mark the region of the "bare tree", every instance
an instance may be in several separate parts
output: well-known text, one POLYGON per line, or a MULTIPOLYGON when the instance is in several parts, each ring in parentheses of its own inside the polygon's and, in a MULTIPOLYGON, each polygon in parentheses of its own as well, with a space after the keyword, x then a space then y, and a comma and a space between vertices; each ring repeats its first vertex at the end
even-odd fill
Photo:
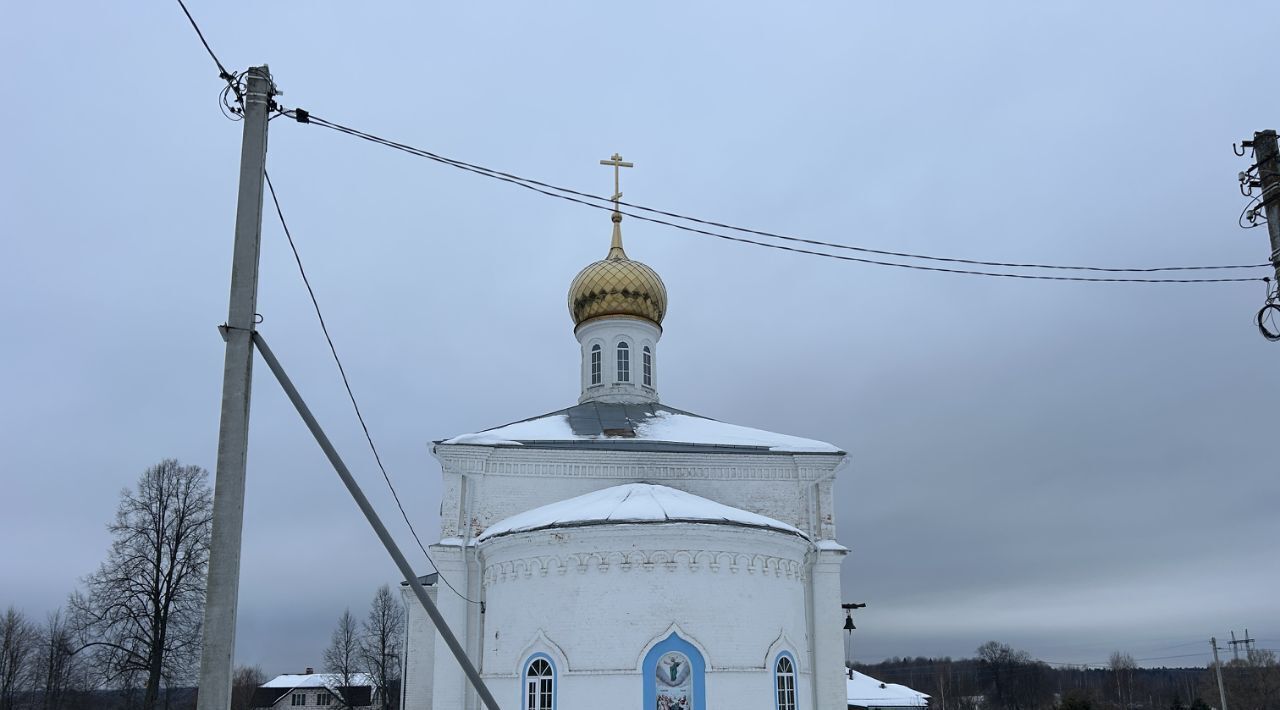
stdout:
POLYGON ((73 632, 61 609, 57 609, 47 615, 45 625, 40 631, 40 648, 36 659, 37 665, 38 686, 42 692, 41 710, 59 710, 67 705, 72 696, 86 689, 86 671, 77 652, 77 646, 73 632))
POLYGON ((389 585, 383 584, 377 591, 362 629, 361 650, 364 666, 371 677, 375 692, 380 699, 380 707, 384 710, 390 710, 393 684, 400 679, 400 669, 401 651, 404 638, 405 611, 402 604, 393 594, 389 585))
POLYGON ((198 656, 211 523, 212 495, 206 470, 167 459, 148 469, 140 476, 135 490, 123 489, 114 524, 108 527, 114 539, 106 560, 96 572, 83 579, 86 591, 73 593, 70 602, 78 630, 87 640, 83 647, 92 651, 94 666, 102 671, 105 684, 133 688, 136 681, 143 681, 142 710, 156 710, 161 685, 188 678, 198 656))
POLYGON ((31 689, 33 676, 35 654, 38 644, 37 630, 22 612, 11 605, 0 618, 0 710, 13 710, 19 697, 31 689))
POLYGON ((1133 685, 1134 671, 1137 667, 1134 658, 1128 653, 1117 651, 1110 654, 1109 666, 1114 676, 1116 686, 1117 702, 1121 708, 1128 708, 1133 702, 1133 685))
POLYGON ((361 670, 362 660, 361 645, 357 623, 348 608, 339 618, 338 625, 332 633, 329 647, 324 651, 323 658, 327 672, 333 676, 329 689, 337 697, 340 707, 349 708, 350 689, 355 684, 361 670))
POLYGON ((252 703, 253 695, 258 688, 267 681, 266 675, 262 668, 256 666, 237 666, 233 674, 232 681, 231 710, 249 710, 253 707, 252 703))
POLYGON ((1052 693, 1049 683, 1049 667, 1042 662, 1034 661, 1027 652, 1014 649, 1006 644, 990 641, 977 648, 978 665, 988 677, 987 693, 994 702, 994 707, 1010 710, 1027 710, 1048 706, 1052 693))

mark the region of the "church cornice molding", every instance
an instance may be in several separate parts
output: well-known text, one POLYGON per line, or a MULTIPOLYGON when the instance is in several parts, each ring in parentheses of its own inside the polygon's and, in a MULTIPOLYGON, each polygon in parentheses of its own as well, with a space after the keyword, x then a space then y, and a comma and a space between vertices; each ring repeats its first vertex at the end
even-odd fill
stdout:
POLYGON ((585 462, 556 464, 554 470, 547 470, 546 464, 527 462, 495 462, 485 471, 485 475, 524 477, 546 476, 627 480, 685 480, 692 479, 715 480, 757 480, 768 481, 783 480, 808 481, 793 468, 781 466, 769 467, 675 465, 620 465, 585 462))
POLYGON ((590 573, 631 573, 642 574, 685 571, 696 573, 724 574, 784 578, 803 582, 806 578, 806 566, 803 561, 779 556, 718 550, 668 549, 654 549, 623 552, 588 552, 559 555, 537 555, 485 563, 483 579, 486 586, 522 579, 590 573))
POLYGON ((432 453, 446 470, 452 469, 453 472, 463 474, 484 473, 490 458, 496 453, 496 449, 490 447, 472 446, 449 446, 437 445, 432 448, 432 453))
POLYGON ((771 452, 748 449, 734 452, 718 451, 666 451, 646 449, 633 450, 589 448, 540 448, 534 444, 519 446, 489 446, 465 444, 436 444, 436 457, 452 459, 504 458, 526 458, 535 457, 543 460, 568 462, 585 458, 608 458, 618 460, 670 459, 725 460, 771 462, 775 464, 781 461, 799 467, 829 470, 839 467, 848 454, 831 452, 771 452))
POLYGON ((446 472, 461 475, 536 477, 594 478, 610 480, 680 480, 685 479, 789 481, 813 483, 831 479, 843 465, 844 456, 830 455, 818 460, 806 455, 709 454, 650 452, 578 451, 525 449, 514 451, 486 449, 486 456, 456 450, 486 447, 437 447, 436 456, 446 472))

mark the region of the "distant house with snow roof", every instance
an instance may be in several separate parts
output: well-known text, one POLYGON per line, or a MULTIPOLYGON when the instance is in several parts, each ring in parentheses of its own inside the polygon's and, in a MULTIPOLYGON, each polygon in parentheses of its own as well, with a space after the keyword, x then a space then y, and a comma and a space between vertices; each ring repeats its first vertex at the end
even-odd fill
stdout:
POLYGON ((902 710, 912 708, 927 708, 930 696, 900 684, 886 683, 848 668, 846 672, 847 706, 849 710, 902 710))
POLYGON ((362 672, 350 675, 351 685, 343 685, 341 675, 329 673, 314 673, 312 668, 307 668, 304 674, 283 674, 275 677, 255 690, 252 700, 252 707, 256 709, 290 708, 290 710, 336 710, 343 707, 358 708, 373 707, 377 699, 371 676, 362 672))

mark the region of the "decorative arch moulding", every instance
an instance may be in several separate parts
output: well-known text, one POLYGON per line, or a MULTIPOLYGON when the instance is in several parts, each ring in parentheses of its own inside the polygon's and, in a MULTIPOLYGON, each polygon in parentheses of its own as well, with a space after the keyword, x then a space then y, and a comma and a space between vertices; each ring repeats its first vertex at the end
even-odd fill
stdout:
POLYGON ((579 553, 562 556, 537 556, 486 564, 484 579, 486 585, 536 576, 564 575, 572 571, 581 574, 592 572, 608 573, 615 570, 620 572, 687 571, 770 576, 804 581, 806 577, 804 564, 799 561, 776 556, 707 550, 651 550, 644 551, 597 553, 579 553))

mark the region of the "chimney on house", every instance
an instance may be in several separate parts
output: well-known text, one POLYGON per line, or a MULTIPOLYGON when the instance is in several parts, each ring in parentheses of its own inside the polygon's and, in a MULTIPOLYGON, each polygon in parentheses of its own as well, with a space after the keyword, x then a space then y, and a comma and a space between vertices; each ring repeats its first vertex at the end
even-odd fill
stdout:
POLYGON ((315 673, 313 672, 315 672, 313 667, 307 667, 306 666, 304 675, 310 675, 315 673))

